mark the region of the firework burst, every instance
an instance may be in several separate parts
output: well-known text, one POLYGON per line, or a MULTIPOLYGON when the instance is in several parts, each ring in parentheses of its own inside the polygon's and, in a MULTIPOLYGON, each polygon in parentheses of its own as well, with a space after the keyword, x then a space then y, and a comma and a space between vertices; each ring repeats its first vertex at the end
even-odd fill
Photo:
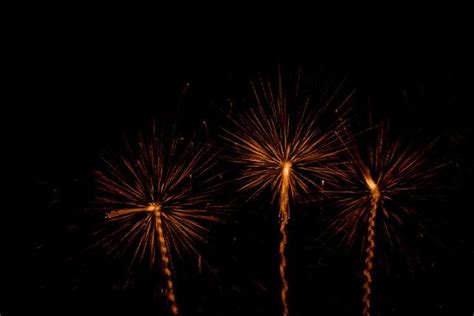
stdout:
POLYGON ((332 183, 337 188, 325 191, 333 197, 335 202, 341 211, 331 225, 331 230, 342 237, 343 242, 349 246, 360 237, 364 238, 365 244, 363 314, 369 316, 371 307, 372 279, 376 241, 376 232, 382 233, 391 245, 399 240, 397 232, 409 216, 415 215, 414 209, 409 206, 412 201, 420 198, 420 193, 431 186, 430 180, 435 174, 439 167, 429 167, 427 151, 430 146, 423 150, 417 150, 412 147, 403 146, 399 140, 391 140, 388 135, 388 128, 382 125, 379 130, 374 141, 369 141, 367 151, 362 151, 355 143, 356 138, 345 133, 346 137, 341 137, 342 142, 349 148, 344 152, 347 156, 347 161, 341 167, 337 181, 332 183))
POLYGON ((136 147, 126 144, 126 151, 116 162, 106 161, 106 168, 98 175, 98 202, 105 208, 108 220, 115 230, 102 240, 101 244, 109 249, 109 253, 124 254, 128 249, 132 255, 131 266, 147 257, 151 266, 158 264, 165 279, 166 295, 172 315, 178 315, 178 306, 176 302, 172 277, 172 252, 181 255, 183 251, 197 253, 196 244, 205 240, 207 230, 205 222, 218 221, 211 211, 210 201, 214 192, 212 184, 213 177, 210 172, 214 166, 213 157, 209 153, 208 146, 197 146, 178 137, 157 137, 154 128, 151 138, 140 137, 136 147))
POLYGON ((314 116, 308 109, 310 98, 299 95, 297 85, 295 97, 290 100, 283 87, 281 75, 275 88, 272 83, 261 80, 257 83, 252 83, 252 90, 255 98, 256 106, 249 111, 240 115, 233 120, 234 128, 226 130, 225 139, 232 145, 234 152, 233 161, 242 167, 242 175, 239 179, 243 184, 241 189, 252 191, 250 198, 254 197, 266 190, 270 190, 273 195, 273 201, 279 200, 280 231, 281 237, 279 249, 280 261, 279 270, 282 284, 281 293, 281 302, 284 316, 288 315, 288 286, 286 278, 286 262, 287 226, 290 215, 290 202, 300 199, 302 195, 317 187, 335 175, 331 164, 342 147, 333 129, 342 121, 336 121, 325 129, 318 125, 321 112, 314 116), (294 117, 290 117, 288 110, 288 102, 294 102, 293 106, 300 105, 301 111, 294 117))

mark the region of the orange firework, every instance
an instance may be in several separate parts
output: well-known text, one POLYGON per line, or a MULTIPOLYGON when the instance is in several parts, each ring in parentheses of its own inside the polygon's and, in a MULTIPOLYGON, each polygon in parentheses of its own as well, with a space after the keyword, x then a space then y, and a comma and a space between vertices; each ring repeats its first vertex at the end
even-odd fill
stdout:
POLYGON ((288 286, 286 278, 286 262, 287 226, 290 215, 290 201, 298 198, 334 175, 334 169, 331 164, 342 148, 333 128, 340 123, 332 124, 325 129, 318 125, 319 121, 319 115, 313 115, 308 109, 310 99, 306 97, 301 97, 296 90, 293 106, 301 105, 301 111, 295 118, 289 116, 288 109, 288 97, 284 90, 280 75, 277 86, 273 87, 271 82, 260 80, 258 84, 252 83, 252 88, 256 103, 256 107, 234 119, 234 128, 226 130, 226 140, 233 145, 235 155, 232 159, 244 169, 240 179, 243 183, 241 190, 252 190, 251 198, 269 188, 273 194, 273 200, 279 199, 280 230, 281 238, 279 249, 280 261, 279 270, 282 284, 281 295, 281 302, 284 316, 288 316, 288 286))
POLYGON ((108 221, 117 229, 100 242, 111 251, 122 255, 129 248, 133 255, 132 264, 148 257, 151 265, 158 263, 165 279, 166 295, 172 315, 178 315, 178 308, 175 297, 172 276, 171 253, 175 252, 179 255, 181 250, 196 252, 195 242, 203 241, 207 231, 204 222, 218 220, 209 211, 209 201, 214 189, 209 185, 213 177, 208 175, 214 164, 212 156, 208 155, 208 146, 197 147, 191 142, 187 143, 179 137, 158 138, 154 130, 151 138, 140 137, 137 146, 133 148, 127 144, 125 153, 114 163, 106 160, 107 168, 98 176, 99 194, 98 201, 106 208, 108 221), (199 181, 204 175, 208 179, 199 181))
POLYGON ((331 226, 335 233, 341 234, 344 242, 350 244, 354 242, 360 234, 365 234, 365 266, 363 274, 364 278, 363 315, 369 316, 371 307, 372 273, 374 262, 376 240, 375 235, 380 229, 391 244, 399 239, 396 232, 398 226, 403 224, 407 216, 413 215, 414 210, 401 201, 412 201, 419 196, 420 190, 430 187, 430 181, 438 167, 430 168, 427 162, 426 150, 416 150, 411 147, 404 147, 399 140, 389 140, 387 129, 382 126, 374 142, 368 142, 368 151, 362 151, 356 146, 354 137, 348 136, 341 140, 346 144, 352 144, 346 152, 348 161, 342 165, 337 182, 333 183, 337 188, 325 192, 330 195, 334 195, 336 204, 341 210, 331 226))

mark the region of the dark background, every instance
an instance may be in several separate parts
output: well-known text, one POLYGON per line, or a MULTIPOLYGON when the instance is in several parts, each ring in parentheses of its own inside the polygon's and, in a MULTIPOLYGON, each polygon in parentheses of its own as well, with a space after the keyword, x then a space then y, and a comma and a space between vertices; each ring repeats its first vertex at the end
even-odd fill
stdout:
MULTIPOLYGON (((226 125, 231 102, 243 108, 249 95, 249 81, 261 75, 275 76, 279 64, 287 74, 302 70, 307 81, 315 86, 315 101, 326 90, 332 91, 346 78, 340 97, 356 89, 351 105, 360 117, 370 108, 376 118, 390 118, 395 132, 408 137, 416 131, 415 141, 440 138, 432 161, 449 163, 438 180, 440 193, 420 209, 430 238, 416 238, 376 264, 374 303, 376 315, 472 315, 473 253, 471 212, 472 174, 470 98, 462 98, 469 90, 468 54, 464 40, 457 30, 399 28, 395 31, 356 30, 349 26, 341 32, 310 23, 292 28, 267 26, 225 28, 221 20, 202 30, 193 24, 180 27, 179 21, 165 27, 136 24, 124 19, 111 22, 84 16, 71 20, 67 16, 56 19, 41 18, 29 25, 15 41, 12 83, 16 87, 3 118, 7 148, 4 153, 14 161, 4 166, 6 174, 13 175, 13 195, 5 198, 13 204, 3 211, 2 297, 0 311, 2 315, 130 314, 135 315, 165 314, 157 273, 144 271, 128 276, 125 262, 106 257, 100 249, 90 249, 91 235, 100 219, 91 209, 94 193, 94 173, 104 152, 117 150, 123 137, 150 126, 152 116, 159 121, 175 122, 184 134, 203 133, 218 141, 219 128, 226 125)), ((199 271, 195 258, 187 258, 176 266, 177 297, 183 315, 279 315, 277 255, 278 227, 275 209, 263 198, 233 209, 225 222, 213 229, 209 243, 203 250, 203 258, 209 263, 199 271)), ((292 213, 288 251, 291 315, 361 315, 361 259, 358 247, 348 251, 321 237, 328 208, 304 204, 292 213)))

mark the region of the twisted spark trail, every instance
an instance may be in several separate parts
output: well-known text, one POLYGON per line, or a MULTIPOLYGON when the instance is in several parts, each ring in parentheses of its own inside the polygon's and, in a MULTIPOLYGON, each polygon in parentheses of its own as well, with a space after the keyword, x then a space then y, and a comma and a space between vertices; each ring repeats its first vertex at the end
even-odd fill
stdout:
MULTIPOLYGON (((169 252, 164 235, 163 228, 162 218, 162 214, 161 205, 152 202, 149 206, 142 208, 136 208, 116 210, 112 211, 108 214, 108 218, 111 219, 118 217, 140 212, 146 212, 152 215, 154 219, 157 234, 159 245, 161 258, 162 268, 163 273, 166 278, 167 292, 167 298, 169 302, 171 311, 173 315, 178 316, 178 307, 176 303, 172 278, 172 273, 170 267, 170 261, 169 252)), ((155 243, 152 233, 150 242, 155 243)))
POLYGON ((371 193, 371 204, 370 213, 368 221, 368 226, 367 243, 364 275, 365 281, 363 288, 365 292, 364 291, 363 301, 364 305, 363 310, 363 316, 370 316, 371 298, 372 271, 373 267, 373 261, 375 253, 375 228, 377 212, 381 195, 378 185, 374 182, 372 178, 367 178, 365 179, 371 193))
POLYGON ((166 246, 162 225, 162 219, 161 208, 159 205, 155 205, 153 210, 155 214, 156 225, 160 247, 161 259, 163 267, 163 272, 166 277, 167 287, 167 297, 170 304, 170 308, 173 315, 178 316, 178 307, 176 303, 173 284, 172 275, 169 264, 170 260, 168 254, 169 252, 166 246))
POLYGON ((282 284, 281 293, 281 299, 283 311, 282 314, 284 316, 288 316, 289 314, 287 299, 288 293, 288 283, 286 277, 286 256, 287 234, 287 228, 289 211, 289 190, 290 180, 291 166, 291 162, 286 161, 282 164, 282 168, 281 177, 282 177, 280 193, 280 201, 279 205, 280 211, 280 232, 281 238, 279 248, 280 262, 279 271, 282 284))

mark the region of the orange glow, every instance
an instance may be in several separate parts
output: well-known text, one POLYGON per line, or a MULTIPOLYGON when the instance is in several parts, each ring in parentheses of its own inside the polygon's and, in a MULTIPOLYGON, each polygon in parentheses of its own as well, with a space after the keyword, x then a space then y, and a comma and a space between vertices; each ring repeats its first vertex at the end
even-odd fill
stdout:
POLYGON ((288 178, 289 176, 292 164, 290 161, 284 161, 282 164, 282 173, 284 178, 288 178))
MULTIPOLYGON (((368 186, 371 191, 372 192, 377 192, 378 190, 378 186, 373 180, 370 176, 365 176, 365 180, 368 186)), ((373 194, 375 193, 371 193, 373 194)))

